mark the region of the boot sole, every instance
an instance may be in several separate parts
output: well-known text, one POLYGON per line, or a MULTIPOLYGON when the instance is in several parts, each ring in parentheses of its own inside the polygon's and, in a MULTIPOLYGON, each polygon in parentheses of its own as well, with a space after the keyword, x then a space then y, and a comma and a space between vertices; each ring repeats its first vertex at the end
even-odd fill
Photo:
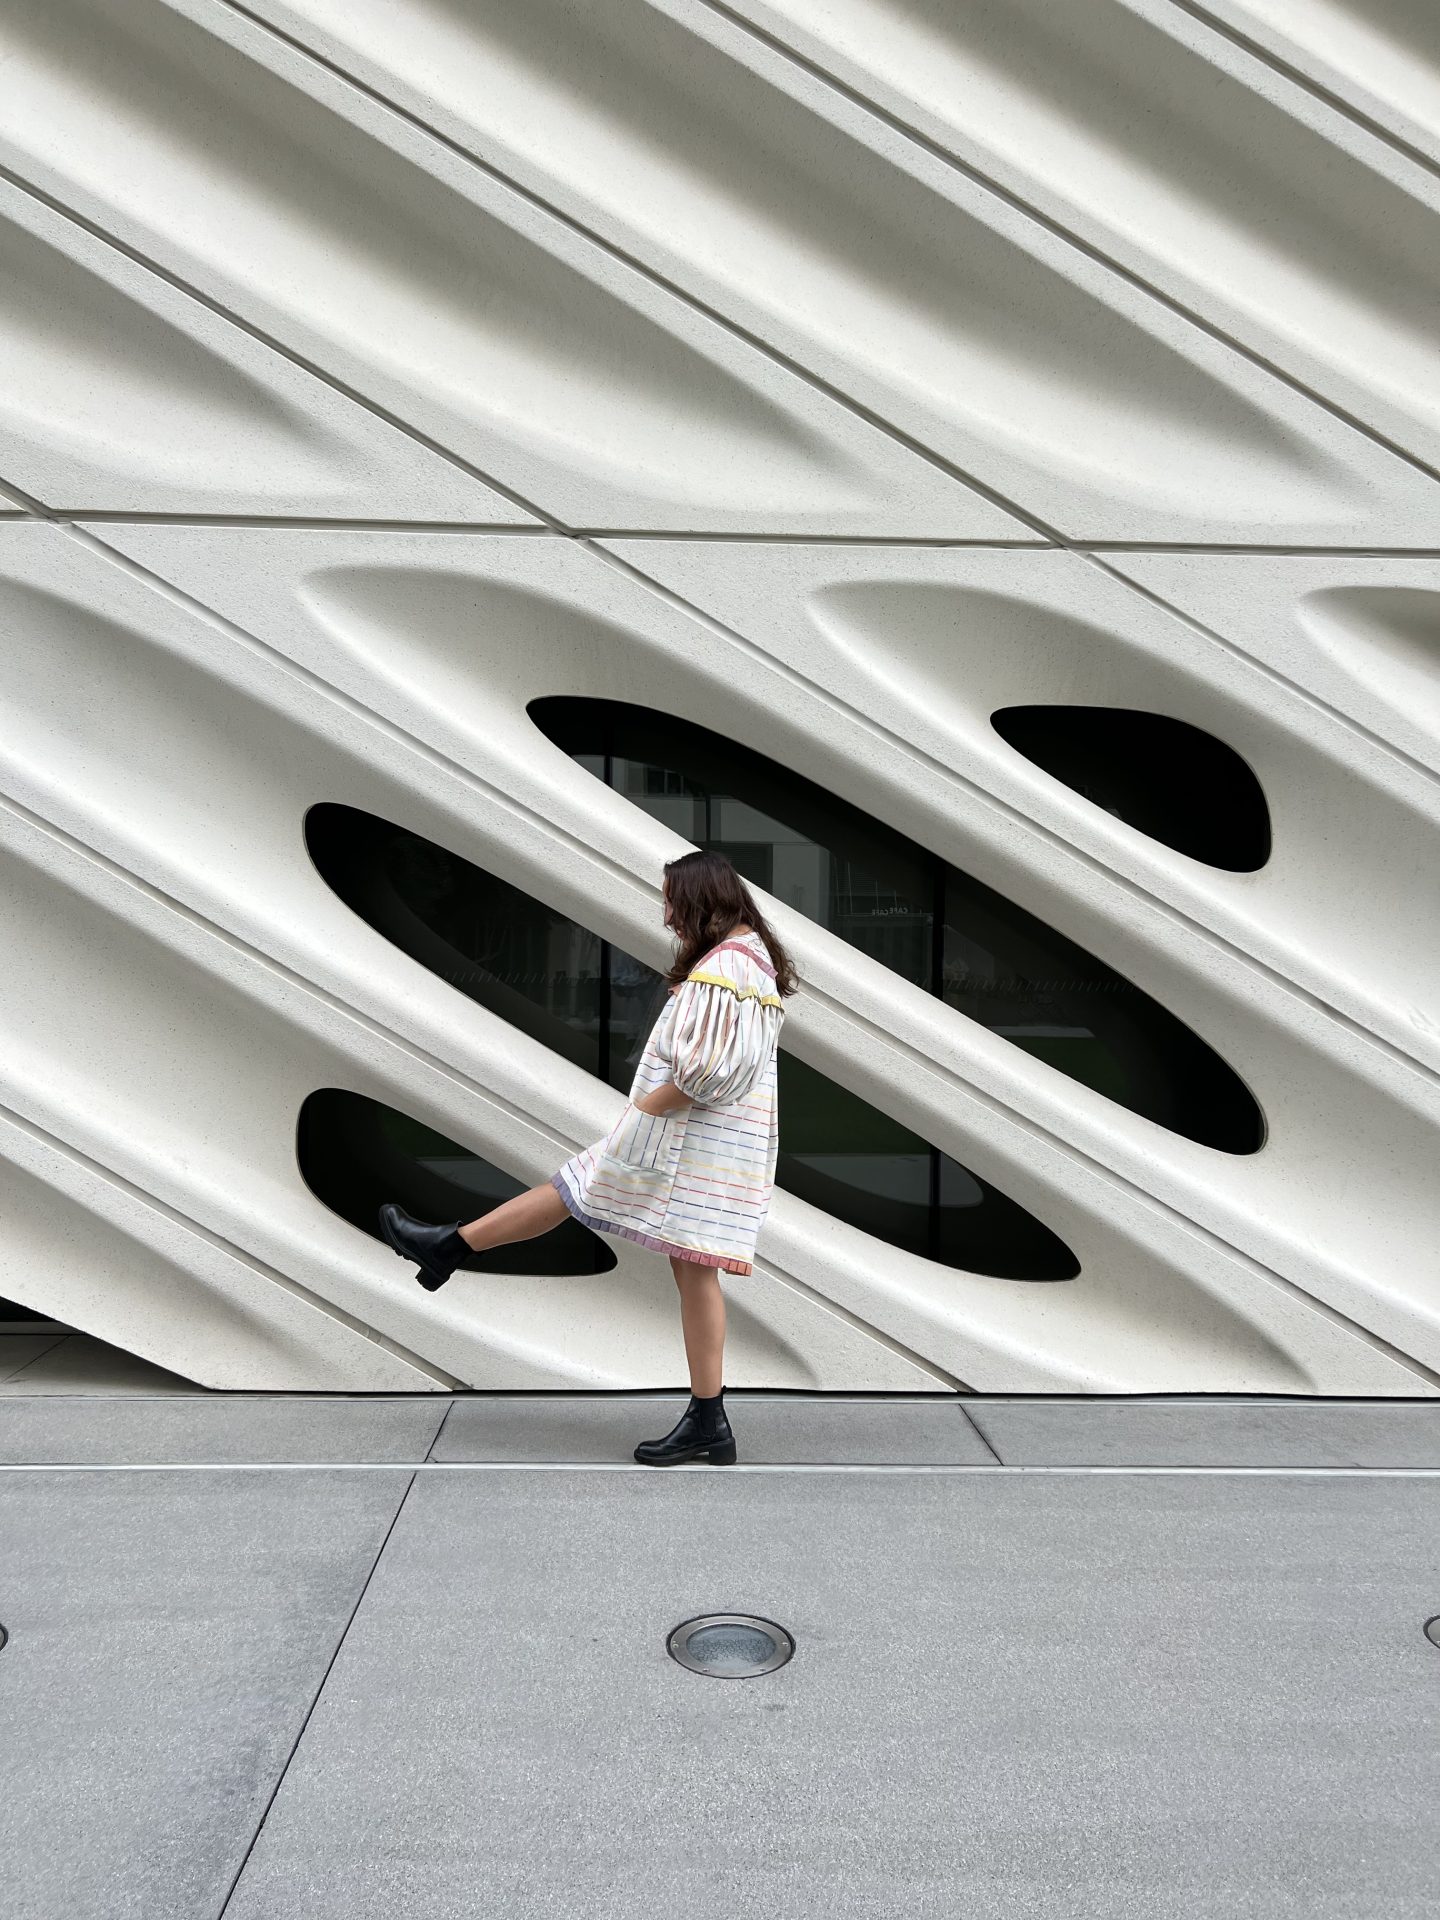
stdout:
POLYGON ((660 1459, 649 1459, 637 1453, 634 1457, 639 1464, 654 1467, 662 1467, 684 1464, 704 1459, 714 1466, 729 1466, 737 1463, 737 1447, 735 1441, 713 1447, 701 1447, 660 1459))

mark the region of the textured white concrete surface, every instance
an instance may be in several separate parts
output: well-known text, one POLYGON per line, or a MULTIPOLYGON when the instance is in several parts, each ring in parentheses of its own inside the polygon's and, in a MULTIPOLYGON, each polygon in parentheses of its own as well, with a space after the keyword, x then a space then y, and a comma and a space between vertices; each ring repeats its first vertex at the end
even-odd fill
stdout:
POLYGON ((1254 48, 1299 73, 1392 138, 1440 162, 1440 16, 1427 0, 1205 0, 1204 13, 1244 38, 1254 48))
MULTIPOLYGON (((1440 262, 1432 240, 1440 189, 1436 175, 1170 0, 968 0, 741 0, 738 10, 991 182, 1223 337, 1276 368, 1318 397, 1433 462, 1440 451, 1440 262)), ((1276 16, 1294 12, 1294 0, 1270 0, 1276 16)))
MULTIPOLYGON (((763 44, 701 0, 544 0, 461 11, 418 0, 261 0, 258 11, 706 305, 720 310, 1043 520, 1081 538, 1250 538, 1258 518, 1298 539, 1391 538, 1404 525, 1420 540, 1434 513, 1426 482, 1061 239, 763 44)), ((1124 139, 1123 114, 1137 119, 1136 193, 1122 200, 1109 167, 1061 150, 1054 165, 1075 190, 1117 210, 1127 239, 1154 237, 1212 262, 1215 281, 1243 292, 1281 328, 1341 343, 1350 361, 1387 368, 1401 395, 1419 370, 1395 364, 1412 327, 1433 330, 1438 276, 1420 249, 1434 210, 1371 178, 1314 244, 1346 289, 1361 286, 1357 249, 1372 274, 1381 223, 1395 238, 1380 271, 1407 272, 1396 317, 1341 316, 1317 297, 1315 264, 1234 231, 1271 225, 1255 194, 1260 165, 1293 172, 1275 182, 1289 237, 1314 225, 1340 156, 1326 130, 1307 136, 1327 164, 1321 186, 1305 129, 1277 110, 1251 137, 1223 123, 1216 68, 1133 77, 1134 104, 1114 90, 1141 55, 1143 29, 1124 6, 1091 0, 1059 10, 1035 0, 1028 7, 934 7, 913 85, 938 85, 974 121, 986 93, 963 60, 951 71, 942 57, 952 18, 974 23, 992 61, 1007 32, 1029 39, 1016 53, 1032 101, 1063 88, 1052 113, 1065 127, 1098 103, 1107 148, 1124 139), (1179 146, 1181 101, 1239 180, 1240 212, 1225 199, 1209 223, 1192 207, 1201 166, 1179 146), (1051 25, 1058 10, 1101 47, 1067 47, 1051 25), (1173 207, 1155 191, 1165 168, 1179 179, 1173 207), (1077 76, 1100 101, 1062 97, 1077 76)), ((863 42, 890 52, 905 45, 904 7, 864 5, 863 42)), ((1004 104, 999 116, 1029 151, 1041 144, 1004 104)), ((1433 392, 1438 355, 1420 356, 1433 392)), ((1256 116, 1268 103, 1234 86, 1256 116)))
POLYGON ((50 508, 191 513, 288 514, 500 524, 530 522, 511 502, 108 244, 8 182, 0 181, 0 337, 7 375, 0 396, 0 469, 15 486, 50 508))
POLYGON ((753 1276, 730 1287, 734 1385, 834 1389, 1430 1395, 1440 1392, 1440 888, 1439 186, 1422 140, 1437 40, 1406 0, 1363 11, 1334 0, 940 5, 938 0, 613 0, 613 4, 339 0, 15 0, 0 23, 0 342, 10 374, 0 397, 0 1292, 207 1387, 389 1392, 648 1385, 679 1377, 673 1291, 657 1257, 627 1246, 602 1276, 465 1278, 435 1297, 309 1191, 295 1162, 296 1115, 310 1092, 337 1086, 396 1107, 530 1182, 609 1124, 620 1097, 393 947, 326 887, 305 849, 303 817, 319 801, 357 807, 451 850, 653 964, 662 960, 657 871, 684 843, 549 743, 526 713, 544 695, 632 700, 702 724, 794 768, 1072 938, 1184 1022, 1245 1080, 1268 1129, 1253 1155, 1206 1149, 1069 1079, 774 900, 808 983, 785 1028, 793 1052, 1002 1190, 1074 1248, 1077 1279, 1032 1287, 934 1264, 779 1192, 753 1276), (1256 872, 1226 872, 1164 846, 1012 750, 990 715, 1023 703, 1137 707, 1191 723, 1241 754, 1267 796, 1274 851, 1256 872))

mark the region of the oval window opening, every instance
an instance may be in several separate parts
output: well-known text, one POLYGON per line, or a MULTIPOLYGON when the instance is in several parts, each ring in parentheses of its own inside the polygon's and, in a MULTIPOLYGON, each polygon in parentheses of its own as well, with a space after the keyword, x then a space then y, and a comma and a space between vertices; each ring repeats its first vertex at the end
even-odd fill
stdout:
POLYGON ((1266 865, 1271 851, 1271 822, 1264 793, 1251 767, 1233 748, 1189 722, 1145 710, 1074 705, 1029 705, 1000 709, 991 715, 991 725, 1015 750, 1087 800, 1155 840, 1207 865, 1226 871, 1254 872, 1266 865))
MULTIPOLYGON (((409 1115, 351 1090, 324 1088, 311 1093, 302 1104, 297 1124, 297 1160, 307 1187, 325 1206, 384 1246, 376 1224, 379 1206, 391 1199, 420 1218, 441 1222, 473 1219, 524 1190, 523 1183, 409 1115)), ((561 1276, 608 1272, 616 1266, 616 1256, 602 1239, 571 1219, 538 1239, 470 1255, 461 1264, 467 1272, 561 1276)))
POLYGON ((1068 1245, 1026 1209, 913 1132, 786 1052, 781 1053, 778 1081, 781 1138, 776 1177, 783 1189, 889 1244, 944 1265, 993 1278, 1031 1282, 1063 1281, 1077 1277, 1081 1265, 1068 1245))
POLYGON ((981 882, 798 774, 707 729, 648 708, 553 695, 530 703, 528 712, 541 732, 614 790, 697 847, 727 853, 745 878, 1031 1056, 1172 1132, 1222 1152, 1248 1155, 1263 1145, 1264 1121, 1254 1097, 1227 1063, 1185 1024, 1101 960, 981 882))
MULTIPOLYGON (((527 894, 404 828, 341 804, 319 803, 306 816, 306 842, 320 875, 373 929, 448 983, 587 1071, 628 1093, 641 1049, 666 995, 660 973, 527 894)), ((779 1186, 865 1233, 926 1259, 987 1277, 1040 1282, 1073 1279, 1081 1267, 1068 1245, 1024 1208, 908 1129, 782 1049, 779 1065, 781 1136, 776 1178, 779 1186)), ((319 1134, 309 1148, 317 1167, 329 1168, 322 1200, 370 1233, 379 1201, 392 1197, 425 1219, 454 1219, 462 1208, 458 1195, 414 1205, 393 1182, 403 1171, 391 1156, 380 1161, 393 1185, 369 1206, 370 1178, 363 1197, 338 1205, 327 1192, 345 1193, 347 1148, 336 1149, 322 1166, 319 1134)), ((370 1163, 382 1153, 372 1115, 363 1128, 370 1163)), ((446 1157, 431 1143, 416 1161, 446 1157)), ((465 1191, 483 1191, 474 1177, 465 1191)), ((464 1151, 442 1141, 452 1156, 464 1151)))

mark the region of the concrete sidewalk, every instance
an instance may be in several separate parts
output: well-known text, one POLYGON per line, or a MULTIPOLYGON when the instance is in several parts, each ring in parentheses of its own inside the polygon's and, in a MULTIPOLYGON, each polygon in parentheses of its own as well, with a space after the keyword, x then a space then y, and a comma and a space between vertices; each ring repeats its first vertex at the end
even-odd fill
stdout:
MULTIPOLYGON (((1440 1402, 1157 1399, 1088 1400, 818 1395, 733 1392, 726 1397, 740 1450, 740 1468, 873 1467, 1029 1469, 1355 1469, 1440 1471, 1440 1402)), ((87 1395, 66 1388, 0 1397, 0 1466, 427 1464, 599 1468, 648 1472, 631 1461, 635 1440, 667 1431, 685 1405, 682 1394, 349 1396, 180 1393, 149 1394, 143 1386, 134 1391, 87 1395)))
POLYGON ((691 1910, 764 1920, 947 1916, 1420 1918, 1439 1910, 1440 1654, 1422 1628, 1440 1609, 1440 1406, 1402 1403, 894 1400, 733 1395, 742 1466, 645 1471, 628 1463, 634 1439, 670 1424, 675 1396, 362 1399, 174 1394, 86 1397, 66 1392, 0 1399, 0 1805, 6 1914, 24 1920, 389 1920, 402 1913, 625 1920, 691 1910), (797 1641, 791 1664, 754 1681, 706 1680, 668 1659, 668 1630, 698 1612, 737 1610, 779 1620, 797 1641))

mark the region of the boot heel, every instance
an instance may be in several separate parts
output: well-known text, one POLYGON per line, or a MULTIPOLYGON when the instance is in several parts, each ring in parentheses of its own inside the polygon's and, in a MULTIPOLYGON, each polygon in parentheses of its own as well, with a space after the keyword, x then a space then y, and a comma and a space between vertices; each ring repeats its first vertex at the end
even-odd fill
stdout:
POLYGON ((718 1466, 726 1466, 735 1464, 737 1460, 737 1447, 733 1438, 728 1441, 718 1442, 708 1449, 708 1459, 710 1464, 718 1466))

